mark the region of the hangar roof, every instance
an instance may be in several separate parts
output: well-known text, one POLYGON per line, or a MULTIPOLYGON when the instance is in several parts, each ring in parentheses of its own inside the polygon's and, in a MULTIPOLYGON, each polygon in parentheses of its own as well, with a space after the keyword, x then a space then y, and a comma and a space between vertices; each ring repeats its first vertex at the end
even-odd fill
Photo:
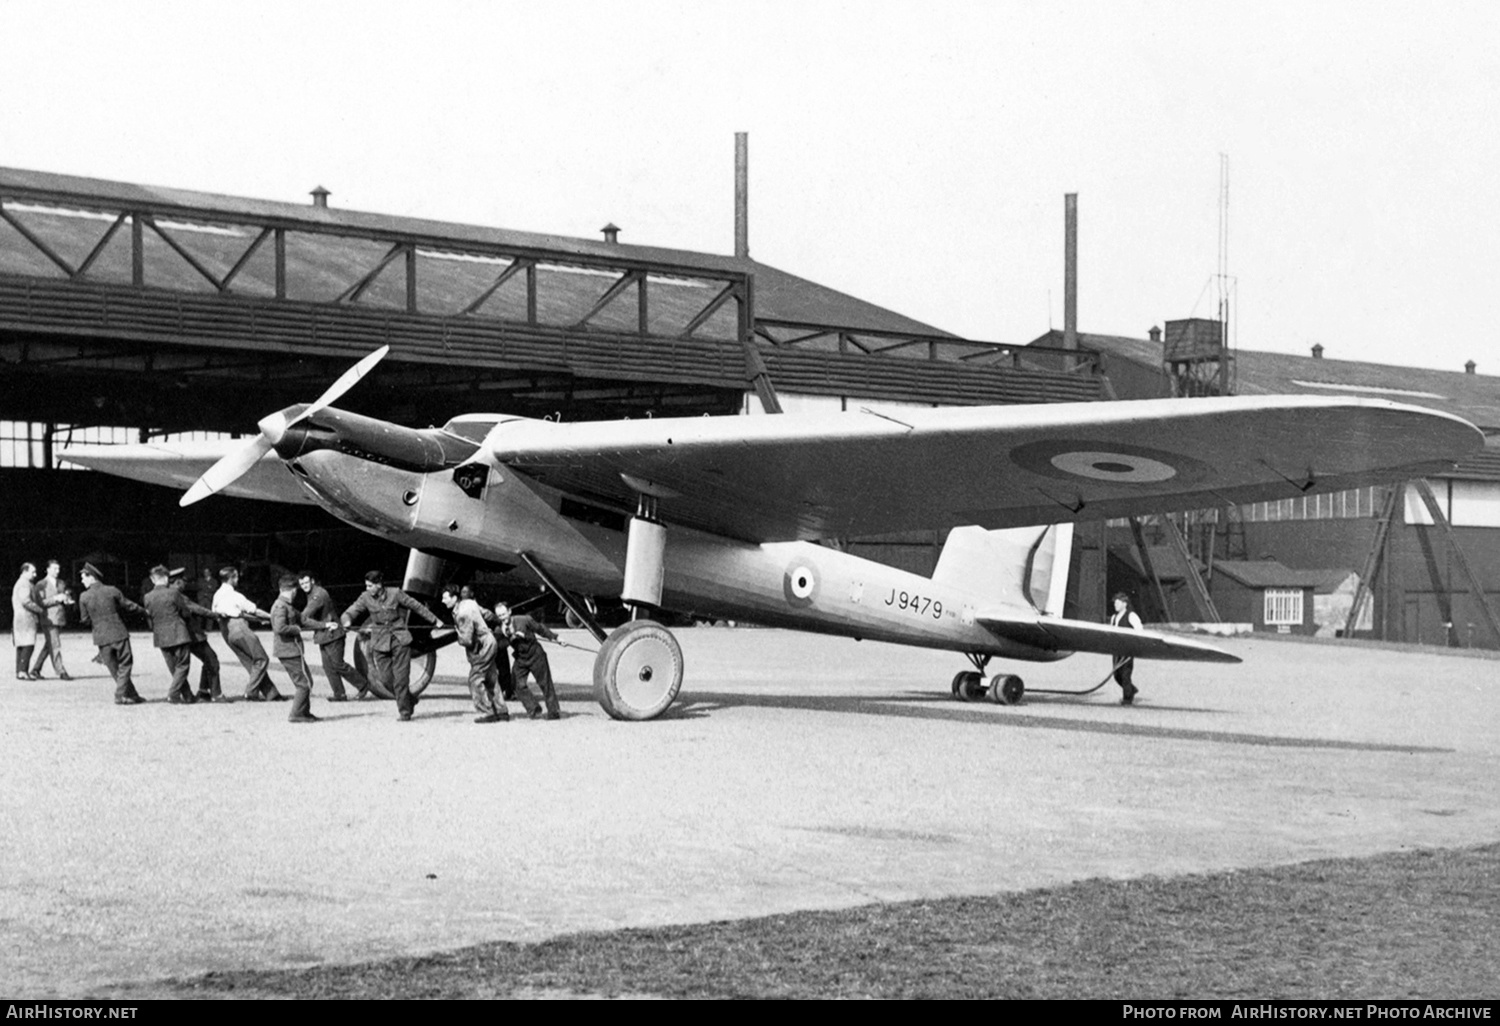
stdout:
MULTIPOLYGON (((1500 432, 1500 376, 1342 360, 1240 349, 1233 350, 1236 393, 1244 395, 1303 394, 1364 396, 1432 407, 1465 417, 1489 433, 1500 432)), ((1123 336, 1079 333, 1079 346, 1159 370, 1163 359, 1163 342, 1123 336)), ((1032 345, 1061 345, 1061 331, 1052 331, 1035 340, 1032 345)))
POLYGON ((1214 563, 1215 570, 1248 587, 1255 588, 1300 588, 1331 589, 1344 581, 1352 572, 1347 569, 1328 569, 1298 570, 1287 567, 1275 560, 1235 561, 1221 560, 1214 563))
MULTIPOLYGON (((880 331, 954 337, 947 332, 752 259, 724 255, 454 223, 298 203, 291 203, 0 167, 0 185, 61 193, 84 193, 122 204, 138 203, 165 204, 214 214, 276 219, 288 223, 427 237, 455 243, 467 242, 570 252, 586 257, 630 259, 705 271, 728 271, 754 274, 757 319, 880 331)), ((370 255, 351 246, 348 259, 354 266, 367 267, 370 255)))
MULTIPOLYGON (((1277 587, 1308 587, 1325 591, 1335 588, 1351 575, 1352 570, 1340 568, 1302 570, 1290 568, 1273 559, 1247 560, 1230 560, 1216 559, 1213 564, 1213 570, 1224 574, 1242 585, 1254 588, 1277 587)), ((1148 555, 1159 579, 1164 582, 1183 580, 1181 565, 1175 550, 1165 545, 1148 545, 1148 555)), ((1111 549, 1113 554, 1123 559, 1142 576, 1147 576, 1138 550, 1132 545, 1111 549)), ((1202 561, 1193 556, 1191 565, 1201 574, 1208 568, 1202 561)))

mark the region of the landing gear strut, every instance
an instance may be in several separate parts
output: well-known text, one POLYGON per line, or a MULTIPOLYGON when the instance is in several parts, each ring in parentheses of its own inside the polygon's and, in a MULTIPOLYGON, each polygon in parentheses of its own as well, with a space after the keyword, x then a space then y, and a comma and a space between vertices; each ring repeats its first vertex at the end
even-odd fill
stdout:
POLYGON ((976 671, 963 671, 955 675, 952 682, 952 694, 956 699, 966 702, 977 702, 987 695, 995 704, 1008 705, 1020 704, 1025 692, 1025 686, 1021 677, 1013 674, 995 674, 986 687, 984 673, 990 657, 970 653, 969 658, 976 667, 976 671))
POLYGON ((569 594, 532 554, 520 553, 522 560, 601 643, 593 668, 594 697, 612 718, 631 721, 652 720, 666 711, 677 698, 683 679, 684 662, 681 648, 670 630, 659 623, 642 617, 642 612, 659 606, 661 599, 666 531, 656 519, 656 497, 642 492, 637 516, 631 520, 622 600, 628 604, 636 618, 606 635, 587 603, 569 594))

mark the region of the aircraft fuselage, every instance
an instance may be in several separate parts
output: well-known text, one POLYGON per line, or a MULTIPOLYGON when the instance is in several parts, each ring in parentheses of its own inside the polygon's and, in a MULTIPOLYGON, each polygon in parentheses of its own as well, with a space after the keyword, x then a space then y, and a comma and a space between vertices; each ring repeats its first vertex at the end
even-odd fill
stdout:
MULTIPOLYGON (((994 605, 984 596, 810 542, 748 543, 669 524, 662 580, 662 607, 706 617, 742 620, 851 637, 978 653, 1029 661, 1051 661, 1069 654, 1002 640, 974 620, 977 609, 994 605)), ((467 464, 474 473, 463 478, 451 468, 423 471, 374 462, 331 450, 316 450, 294 458, 288 464, 320 504, 348 523, 419 551, 490 563, 518 564, 522 553, 534 558, 571 591, 602 595, 619 594, 626 559, 626 533, 561 515, 562 495, 501 464, 467 464)), ((663 519, 670 520, 670 500, 662 502, 663 519)))

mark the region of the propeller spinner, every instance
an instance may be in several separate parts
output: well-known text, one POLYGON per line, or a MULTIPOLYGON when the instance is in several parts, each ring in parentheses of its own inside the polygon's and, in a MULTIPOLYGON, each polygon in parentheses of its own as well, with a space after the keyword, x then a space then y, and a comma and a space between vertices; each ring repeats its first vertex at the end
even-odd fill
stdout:
POLYGON ((288 416, 293 407, 267 415, 257 425, 259 433, 243 445, 228 453, 206 471, 181 498, 179 505, 185 507, 228 487, 254 467, 281 439, 289 428, 321 411, 339 399, 389 353, 388 344, 367 355, 342 375, 310 405, 288 416))

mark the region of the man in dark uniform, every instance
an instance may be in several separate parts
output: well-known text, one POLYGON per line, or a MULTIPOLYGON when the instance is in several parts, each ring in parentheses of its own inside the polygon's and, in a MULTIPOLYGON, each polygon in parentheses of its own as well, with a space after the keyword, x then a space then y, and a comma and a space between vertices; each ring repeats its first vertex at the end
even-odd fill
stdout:
POLYGON ((193 704, 195 700, 188 680, 191 664, 192 632, 188 622, 195 615, 211 614, 210 610, 189 601, 178 588, 172 587, 168 568, 160 564, 151 569, 149 576, 154 588, 145 595, 144 604, 152 623, 154 645, 160 650, 171 677, 167 700, 172 704, 193 704))
POLYGON ((347 630, 358 620, 368 616, 370 637, 369 647, 371 676, 382 681, 395 695, 400 721, 411 721, 417 698, 410 693, 410 647, 412 639, 403 610, 415 613, 435 628, 442 623, 430 610, 400 590, 385 586, 382 572, 376 570, 365 574, 365 590, 342 615, 342 626, 347 630))
POLYGON ((136 691, 131 676, 133 657, 129 633, 122 619, 123 612, 128 611, 145 614, 145 608, 123 596, 119 589, 103 583, 99 570, 90 563, 85 563, 81 571, 81 579, 85 590, 77 600, 82 624, 91 626, 93 642, 99 649, 99 660, 116 682, 115 703, 119 705, 141 704, 145 701, 136 691))
POLYGON ((348 699, 344 685, 346 679, 356 687, 358 699, 369 697, 369 682, 361 672, 345 660, 345 632, 337 619, 330 595, 310 571, 303 571, 297 584, 307 596, 302 614, 307 620, 327 622, 329 628, 316 630, 313 641, 319 646, 320 660, 333 694, 332 701, 341 702, 348 699))
POLYGON ((304 617, 293 604, 299 580, 287 573, 278 580, 279 595, 271 609, 271 622, 273 638, 273 651, 291 678, 295 692, 288 720, 294 723, 316 722, 320 719, 310 712, 310 698, 312 683, 305 659, 302 633, 305 626, 326 630, 330 624, 304 617))
MULTIPOLYGON (((196 615, 187 616, 186 622, 190 638, 188 650, 191 656, 199 659, 201 666, 196 700, 200 702, 227 702, 221 691, 218 658, 207 638, 208 628, 217 626, 217 618, 211 610, 200 604, 190 604, 189 608, 198 611, 196 615)), ((178 567, 169 571, 169 582, 171 587, 181 593, 185 587, 185 568, 178 567)), ((211 601, 212 592, 207 594, 211 601)))
POLYGON ((496 605, 494 610, 502 633, 513 652, 512 679, 516 696, 526 709, 529 717, 535 719, 542 715, 542 709, 527 685, 527 676, 534 678, 541 691, 545 705, 545 719, 560 720, 560 711, 550 671, 548 657, 537 639, 538 635, 555 641, 558 637, 548 627, 526 615, 513 615, 507 604, 502 602, 496 605))

